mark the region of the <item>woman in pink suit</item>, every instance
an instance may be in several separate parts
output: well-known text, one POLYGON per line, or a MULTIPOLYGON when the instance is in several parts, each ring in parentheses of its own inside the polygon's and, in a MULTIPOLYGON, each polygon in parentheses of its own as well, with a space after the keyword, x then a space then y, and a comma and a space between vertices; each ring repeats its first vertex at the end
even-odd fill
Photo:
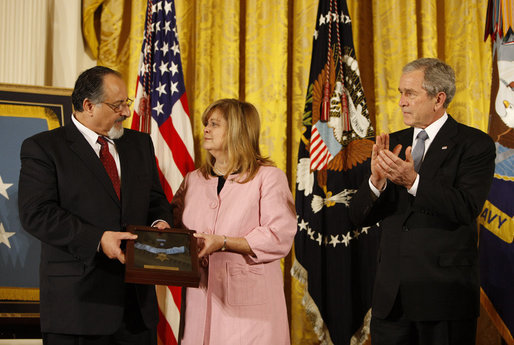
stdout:
POLYGON ((205 161, 200 168, 188 174, 173 199, 174 211, 184 227, 198 231, 195 235, 199 240, 202 265, 200 288, 187 288, 185 311, 185 324, 182 345, 290 344, 289 331, 280 260, 290 251, 296 230, 296 216, 292 197, 285 174, 260 154, 259 143, 260 122, 258 113, 253 105, 233 99, 222 99, 211 104, 201 117, 204 125, 204 148, 207 152, 205 161))

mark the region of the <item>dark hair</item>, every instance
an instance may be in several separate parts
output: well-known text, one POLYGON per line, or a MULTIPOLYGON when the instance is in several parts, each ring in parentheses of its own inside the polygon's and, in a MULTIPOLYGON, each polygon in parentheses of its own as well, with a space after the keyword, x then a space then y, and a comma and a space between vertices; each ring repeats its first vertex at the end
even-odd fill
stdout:
POLYGON ((408 63, 403 69, 403 73, 411 72, 416 70, 420 70, 424 71, 424 80, 422 85, 429 96, 434 97, 440 92, 443 92, 447 95, 443 107, 447 109, 454 96, 456 91, 455 80, 455 73, 451 66, 436 58, 421 58, 408 63))
POLYGON ((105 75, 109 74, 113 74, 121 78, 121 74, 118 72, 104 66, 96 66, 82 72, 76 81, 72 95, 72 104, 75 111, 82 112, 83 110, 83 102, 86 98, 95 104, 102 102, 104 97, 103 80, 105 75))

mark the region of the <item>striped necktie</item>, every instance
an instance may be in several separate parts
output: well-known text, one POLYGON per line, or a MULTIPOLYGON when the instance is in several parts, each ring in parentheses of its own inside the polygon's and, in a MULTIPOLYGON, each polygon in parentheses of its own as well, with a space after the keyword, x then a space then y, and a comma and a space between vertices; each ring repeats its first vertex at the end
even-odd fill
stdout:
POLYGON ((425 149, 425 140, 428 139, 428 134, 423 129, 422 131, 418 133, 417 138, 416 144, 412 152, 413 159, 414 163, 414 168, 416 172, 418 172, 420 168, 422 162, 425 149))

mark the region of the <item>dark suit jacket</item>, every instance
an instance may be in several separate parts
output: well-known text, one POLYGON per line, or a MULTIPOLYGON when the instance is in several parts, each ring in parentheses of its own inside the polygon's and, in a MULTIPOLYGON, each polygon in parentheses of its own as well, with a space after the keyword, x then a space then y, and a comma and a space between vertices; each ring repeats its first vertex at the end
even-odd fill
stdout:
MULTIPOLYGON (((159 218, 172 224, 170 208, 159 181, 152 142, 149 135, 126 129, 125 134, 115 141, 121 163, 121 203, 117 196, 111 182, 100 160, 78 129, 72 124, 47 132, 43 132, 25 140, 21 149, 21 167, 19 183, 19 211, 21 222, 25 230, 41 240, 40 291, 41 328, 43 332, 74 334, 113 334, 121 325, 125 304, 127 286, 124 282, 124 266, 117 260, 112 260, 96 250, 104 230, 120 231, 127 224, 146 225, 159 218)), ((153 327, 157 324, 158 316, 154 286, 135 285, 136 292, 146 327, 153 327)))
MULTIPOLYGON (((372 305, 373 316, 384 318, 389 314, 399 291, 404 312, 409 319, 417 321, 468 319, 479 314, 479 286, 476 218, 479 214, 488 194, 494 171, 495 146, 490 137, 479 130, 457 123, 453 118, 449 117, 428 149, 419 172, 420 179, 416 197, 409 194, 406 188, 396 185, 389 181, 385 190, 378 199, 373 197, 367 179, 353 198, 350 208, 350 217, 356 225, 373 224, 380 221, 382 231, 372 305)), ((413 127, 390 135, 390 149, 402 143, 401 159, 405 159, 405 148, 412 145, 413 127)))

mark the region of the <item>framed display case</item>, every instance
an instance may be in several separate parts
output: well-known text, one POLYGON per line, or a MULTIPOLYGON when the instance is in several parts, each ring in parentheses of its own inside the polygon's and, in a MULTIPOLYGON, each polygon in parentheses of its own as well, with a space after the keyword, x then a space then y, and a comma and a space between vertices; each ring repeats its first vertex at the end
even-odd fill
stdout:
POLYGON ((193 235, 194 231, 190 230, 173 228, 165 230, 161 230, 152 227, 129 225, 126 230, 139 236, 137 239, 127 241, 126 248, 126 262, 125 281, 130 283, 198 287, 200 279, 198 256, 197 241, 193 235))
POLYGON ((0 156, 2 160, 0 167, 0 273, 0 332, 0 338, 26 338, 41 337, 39 330, 39 277, 40 241, 23 230, 19 220, 17 203, 18 181, 20 166, 20 147, 24 139, 42 131, 52 130, 69 122, 72 111, 71 89, 7 84, 0 84, 0 156))

